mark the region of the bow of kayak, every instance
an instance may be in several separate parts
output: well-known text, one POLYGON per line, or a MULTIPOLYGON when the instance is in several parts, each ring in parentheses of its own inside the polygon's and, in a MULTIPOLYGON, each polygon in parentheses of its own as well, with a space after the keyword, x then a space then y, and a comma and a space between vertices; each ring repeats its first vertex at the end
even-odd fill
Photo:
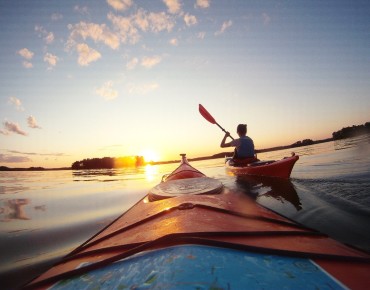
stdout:
POLYGON ((78 289, 91 287, 117 289, 145 288, 164 289, 193 289, 278 288, 297 289, 302 288, 316 289, 320 288, 335 289, 351 288, 358 289, 370 284, 370 255, 337 242, 318 232, 295 223, 259 205, 245 194, 229 190, 218 181, 205 175, 192 167, 183 155, 183 160, 179 167, 170 174, 145 197, 115 221, 72 252, 56 265, 30 283, 26 288, 78 289), (172 177, 186 176, 185 178, 170 178, 172 177))
POLYGON ((243 165, 238 165, 231 159, 226 159, 226 169, 229 174, 240 176, 241 175, 249 175, 271 177, 275 177, 287 179, 290 177, 292 171, 295 164, 299 158, 299 156, 293 153, 292 156, 284 158, 280 160, 276 161, 258 161, 243 165))

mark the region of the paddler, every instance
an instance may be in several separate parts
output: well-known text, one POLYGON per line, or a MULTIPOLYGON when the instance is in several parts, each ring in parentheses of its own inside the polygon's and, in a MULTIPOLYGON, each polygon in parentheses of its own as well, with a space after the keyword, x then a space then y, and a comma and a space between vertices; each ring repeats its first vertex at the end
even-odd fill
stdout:
POLYGON ((231 147, 235 147, 233 159, 236 161, 239 160, 243 162, 244 163, 249 163, 257 160, 255 157, 254 144, 253 140, 248 136, 246 135, 247 133, 247 125, 245 124, 239 124, 237 127, 237 133, 239 137, 238 139, 235 139, 227 143, 226 144, 226 139, 231 136, 229 132, 226 132, 225 135, 222 140, 220 146, 222 148, 231 147))

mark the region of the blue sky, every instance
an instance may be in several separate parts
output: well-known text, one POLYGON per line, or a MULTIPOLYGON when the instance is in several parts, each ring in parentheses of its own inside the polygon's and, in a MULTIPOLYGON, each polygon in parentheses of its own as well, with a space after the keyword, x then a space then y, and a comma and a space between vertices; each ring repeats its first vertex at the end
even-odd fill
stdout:
POLYGON ((179 153, 186 152, 191 158, 222 152, 219 144, 223 134, 217 127, 205 121, 198 112, 198 103, 203 104, 222 126, 233 134, 238 123, 248 123, 248 134, 253 138, 257 149, 288 144, 307 138, 316 139, 330 137, 332 132, 346 126, 362 124, 370 120, 370 3, 366 1, 284 1, 158 0, 152 1, 119 0, 95 1, 0 1, 0 45, 0 165, 15 167, 41 166, 48 167, 70 166, 73 161, 94 157, 140 155, 162 160, 177 159, 179 153))

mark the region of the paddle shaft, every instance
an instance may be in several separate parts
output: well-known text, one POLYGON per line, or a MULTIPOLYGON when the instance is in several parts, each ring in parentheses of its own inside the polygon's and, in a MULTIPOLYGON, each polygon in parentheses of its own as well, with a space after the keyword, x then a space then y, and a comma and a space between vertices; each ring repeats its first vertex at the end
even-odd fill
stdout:
MULTIPOLYGON (((224 132, 227 133, 227 131, 216 122, 215 124, 224 132)), ((233 141, 234 139, 230 134, 229 136, 233 141)))

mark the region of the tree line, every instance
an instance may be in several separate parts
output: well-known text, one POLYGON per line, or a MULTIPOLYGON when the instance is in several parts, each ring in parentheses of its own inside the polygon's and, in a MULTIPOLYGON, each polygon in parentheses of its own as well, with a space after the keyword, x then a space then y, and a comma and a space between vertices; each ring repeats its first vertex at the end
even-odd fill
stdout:
POLYGON ((126 157, 121 157, 115 158, 111 157, 84 159, 80 161, 75 161, 70 168, 75 169, 107 169, 118 168, 144 166, 146 163, 143 156, 128 156, 126 157))
POLYGON ((370 133, 370 122, 366 122, 365 124, 361 125, 354 125, 350 127, 346 127, 341 129, 341 130, 334 132, 332 134, 334 140, 342 139, 352 137, 354 137, 370 133))

